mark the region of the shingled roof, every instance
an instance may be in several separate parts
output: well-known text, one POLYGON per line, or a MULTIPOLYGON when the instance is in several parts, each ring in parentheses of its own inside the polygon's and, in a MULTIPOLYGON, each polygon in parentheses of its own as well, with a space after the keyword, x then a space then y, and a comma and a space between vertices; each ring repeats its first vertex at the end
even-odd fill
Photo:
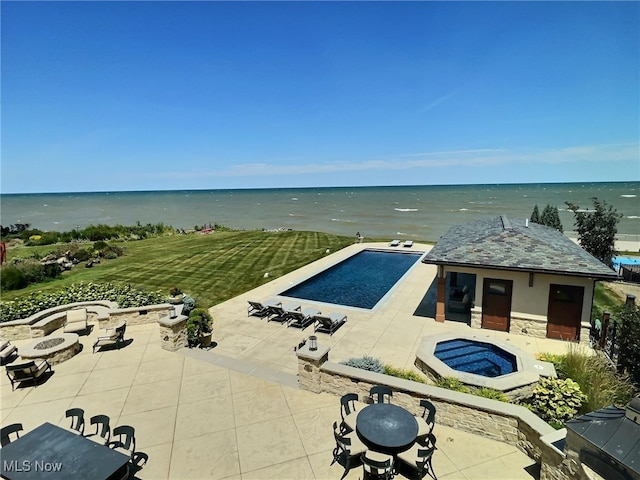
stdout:
POLYGON ((479 220, 466 224, 452 227, 440 239, 436 245, 425 257, 423 262, 429 264, 477 267, 591 277, 599 279, 618 279, 618 274, 555 229, 527 221, 521 221, 504 216, 498 216, 479 220))

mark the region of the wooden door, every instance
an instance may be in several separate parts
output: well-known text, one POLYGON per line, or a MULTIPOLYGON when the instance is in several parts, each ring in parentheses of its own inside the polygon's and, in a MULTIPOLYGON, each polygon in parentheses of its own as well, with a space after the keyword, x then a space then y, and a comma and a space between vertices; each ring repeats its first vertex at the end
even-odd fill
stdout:
POLYGON ((554 284, 550 284, 547 321, 547 338, 570 340, 578 340, 580 330, 584 292, 584 287, 554 284))
POLYGON ((483 285, 482 316, 482 328, 504 331, 509 331, 510 323, 510 316, 512 293, 512 280, 493 279, 485 278, 483 285))

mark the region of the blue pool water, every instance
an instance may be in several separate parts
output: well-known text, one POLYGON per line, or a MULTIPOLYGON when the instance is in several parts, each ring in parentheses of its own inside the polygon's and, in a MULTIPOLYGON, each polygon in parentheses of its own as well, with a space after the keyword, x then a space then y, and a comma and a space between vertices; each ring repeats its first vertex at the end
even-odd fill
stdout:
POLYGON ((508 374, 517 371, 516 357, 497 346, 482 342, 463 339, 454 339, 437 343, 434 353, 436 357, 451 368, 458 371, 470 373, 487 377, 495 377, 508 374))
POLYGON ((365 250, 345 260, 285 291, 281 295, 295 298, 369 309, 373 308, 380 300, 398 281, 421 256, 421 253, 407 253, 365 250))

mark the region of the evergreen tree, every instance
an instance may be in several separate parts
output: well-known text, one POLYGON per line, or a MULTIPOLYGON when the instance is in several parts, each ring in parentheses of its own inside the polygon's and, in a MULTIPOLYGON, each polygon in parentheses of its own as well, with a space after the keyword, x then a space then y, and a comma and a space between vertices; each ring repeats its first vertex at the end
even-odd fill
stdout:
POLYGON ((557 207, 553 207, 548 203, 541 214, 539 223, 543 225, 548 226, 557 230, 563 233, 563 227, 560 220, 558 211, 557 207))
POLYGON ((594 211, 583 211, 579 206, 569 202, 565 202, 569 209, 574 213, 576 230, 578 234, 578 239, 579 243, 585 250, 610 267, 612 266, 612 258, 616 255, 615 246, 615 237, 617 233, 617 224, 623 215, 618 213, 616 209, 609 205, 603 200, 593 197, 592 199, 594 207, 594 211))
POLYGON ((540 223, 540 218, 539 211, 537 203, 534 207, 533 211, 530 218, 530 221, 534 223, 540 223))

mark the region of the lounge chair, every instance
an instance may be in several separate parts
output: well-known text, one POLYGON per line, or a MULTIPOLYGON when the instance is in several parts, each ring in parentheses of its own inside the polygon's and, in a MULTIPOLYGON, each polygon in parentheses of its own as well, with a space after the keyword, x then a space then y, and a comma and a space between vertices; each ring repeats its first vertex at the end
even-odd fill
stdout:
POLYGON ((403 247, 405 247, 409 248, 413 246, 413 241, 411 240, 407 240, 403 243, 403 247))
POLYGON ((400 242, 400 240, 394 239, 389 244, 390 247, 395 247, 399 246, 400 242))
POLYGON ((306 308, 301 311, 288 311, 286 312, 289 317, 287 326, 291 328, 291 326, 303 329, 310 325, 314 322, 314 316, 322 313, 316 309, 312 308, 306 308))
POLYGON ((76 332, 83 331, 87 330, 88 326, 88 320, 87 311, 84 307, 80 309, 76 309, 70 310, 66 312, 66 318, 64 324, 64 333, 70 333, 76 332))
POLYGON ((96 350, 104 346, 112 345, 116 345, 119 350, 124 342, 124 334, 126 330, 126 321, 121 321, 117 326, 113 328, 109 328, 105 330, 105 335, 99 336, 93 346, 93 353, 96 353, 96 350))
POLYGON ((297 311, 301 311, 301 306, 296 304, 283 304, 279 306, 274 305, 270 306, 271 314, 267 321, 275 321, 283 324, 286 323, 288 324, 290 318, 288 312, 297 311))
POLYGON ((259 302, 253 301, 248 301, 249 306, 247 312, 247 316, 256 316, 262 318, 271 314, 270 307, 259 302))
POLYGON ((326 315, 316 315, 313 317, 314 321, 314 331, 317 332, 328 333, 331 335, 343 324, 347 321, 347 315, 332 312, 326 315))
POLYGON ((19 364, 13 364, 5 366, 7 376, 11 382, 12 390, 13 392, 15 384, 28 381, 33 381, 36 387, 39 378, 44 375, 47 371, 52 372, 51 365, 44 359, 37 362, 31 361, 19 364))
POLYGON ((17 347, 13 345, 8 341, 2 341, 0 344, 0 364, 3 365, 8 362, 11 357, 15 354, 17 354, 17 347))

